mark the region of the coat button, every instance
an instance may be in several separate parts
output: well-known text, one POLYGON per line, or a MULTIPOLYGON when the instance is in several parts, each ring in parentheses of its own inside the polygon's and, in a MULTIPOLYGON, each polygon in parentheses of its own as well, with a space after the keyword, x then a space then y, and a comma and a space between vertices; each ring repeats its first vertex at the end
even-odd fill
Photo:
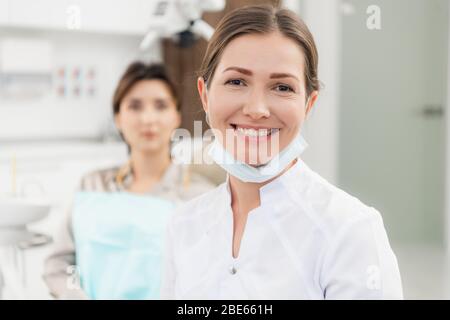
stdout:
POLYGON ((237 272, 236 268, 233 266, 232 265, 229 269, 229 271, 231 275, 235 275, 237 272))

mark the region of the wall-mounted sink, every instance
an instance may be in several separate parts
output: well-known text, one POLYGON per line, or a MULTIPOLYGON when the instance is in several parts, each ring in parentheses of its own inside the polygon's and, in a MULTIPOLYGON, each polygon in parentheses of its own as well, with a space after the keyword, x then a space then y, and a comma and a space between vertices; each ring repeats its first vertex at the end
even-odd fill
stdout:
POLYGON ((50 204, 42 201, 16 198, 0 198, 0 245, 18 243, 26 240, 30 237, 30 233, 27 231, 26 226, 31 223, 36 222, 46 217, 50 210, 50 204))
POLYGON ((6 198, 4 199, 0 198, 0 228, 15 227, 20 227, 40 220, 47 216, 50 210, 50 206, 49 203, 41 201, 16 198, 6 198))

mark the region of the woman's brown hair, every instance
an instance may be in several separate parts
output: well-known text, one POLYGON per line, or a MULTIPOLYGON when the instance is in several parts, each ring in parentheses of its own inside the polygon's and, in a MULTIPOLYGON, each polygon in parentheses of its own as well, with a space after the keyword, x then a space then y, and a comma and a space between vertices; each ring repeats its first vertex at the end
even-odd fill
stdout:
POLYGON ((120 79, 114 94, 113 97, 113 110, 114 116, 120 112, 120 106, 123 99, 134 85, 141 80, 160 80, 165 83, 176 103, 178 111, 180 109, 180 105, 175 85, 163 64, 147 64, 138 61, 130 64, 120 79))
POLYGON ((277 31, 296 42, 302 49, 305 56, 305 82, 307 97, 313 92, 320 89, 320 83, 318 79, 318 52, 312 35, 303 20, 290 10, 276 7, 269 5, 255 5, 238 8, 224 16, 218 25, 208 45, 199 74, 205 81, 207 86, 209 86, 224 50, 227 45, 234 39, 242 35, 251 34, 265 34, 277 31))

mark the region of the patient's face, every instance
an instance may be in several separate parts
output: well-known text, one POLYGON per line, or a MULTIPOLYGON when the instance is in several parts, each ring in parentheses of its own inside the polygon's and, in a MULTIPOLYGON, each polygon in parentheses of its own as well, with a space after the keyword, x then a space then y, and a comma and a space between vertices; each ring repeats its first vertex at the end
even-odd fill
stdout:
POLYGON ((306 97, 304 68, 305 62, 303 51, 297 43, 278 32, 267 34, 253 34, 241 36, 233 40, 227 45, 207 90, 202 77, 197 81, 204 108, 208 113, 211 127, 218 132, 226 149, 238 159, 250 165, 258 165, 266 163, 276 154, 287 146, 296 136, 305 118, 307 111, 305 107, 306 97))
POLYGON ((180 125, 180 115, 177 109, 175 100, 166 84, 160 80, 141 80, 134 85, 124 97, 121 103, 119 112, 115 118, 116 125, 123 135, 125 140, 131 148, 132 152, 136 151, 149 153, 168 152, 170 145, 171 132, 180 125))

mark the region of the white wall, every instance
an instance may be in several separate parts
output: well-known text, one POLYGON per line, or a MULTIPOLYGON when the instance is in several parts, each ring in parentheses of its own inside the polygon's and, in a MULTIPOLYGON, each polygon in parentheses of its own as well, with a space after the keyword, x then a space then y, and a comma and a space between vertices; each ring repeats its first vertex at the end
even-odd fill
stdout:
MULTIPOLYGON (((449 167, 450 161, 450 20, 448 23, 448 56, 447 65, 448 69, 447 76, 447 105, 445 109, 446 133, 446 171, 446 177, 445 208, 445 222, 446 227, 445 232, 445 243, 448 255, 450 255, 450 165, 449 167)), ((450 18, 450 5, 449 8, 449 16, 450 18)))

